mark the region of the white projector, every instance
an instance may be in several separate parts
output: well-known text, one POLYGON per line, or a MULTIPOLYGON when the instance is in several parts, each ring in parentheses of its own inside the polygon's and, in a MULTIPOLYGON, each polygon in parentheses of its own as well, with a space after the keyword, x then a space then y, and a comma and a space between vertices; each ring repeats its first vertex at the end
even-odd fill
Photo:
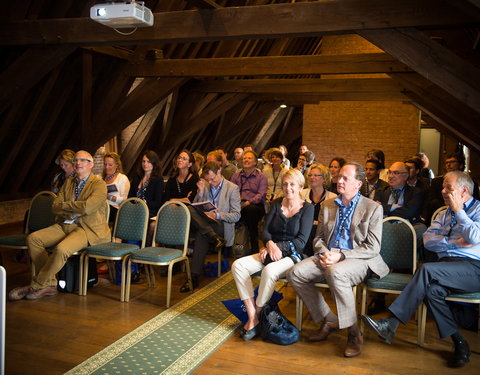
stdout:
POLYGON ((148 26, 153 26, 154 20, 151 10, 144 6, 144 2, 138 3, 134 1, 130 2, 98 4, 90 8, 90 18, 93 20, 110 27, 115 28, 150 27, 148 26))

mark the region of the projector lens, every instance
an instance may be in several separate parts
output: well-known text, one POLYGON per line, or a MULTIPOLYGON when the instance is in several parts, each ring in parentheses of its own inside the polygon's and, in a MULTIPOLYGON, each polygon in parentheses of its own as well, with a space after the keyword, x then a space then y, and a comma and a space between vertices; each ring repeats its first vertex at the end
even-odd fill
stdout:
POLYGON ((105 16, 106 14, 106 9, 104 8, 100 8, 98 9, 97 10, 97 16, 105 16))

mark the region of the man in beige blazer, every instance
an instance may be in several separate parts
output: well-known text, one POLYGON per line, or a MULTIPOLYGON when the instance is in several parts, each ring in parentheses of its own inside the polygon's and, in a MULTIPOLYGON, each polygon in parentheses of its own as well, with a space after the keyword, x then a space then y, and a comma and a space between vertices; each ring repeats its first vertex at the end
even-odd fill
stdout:
POLYGON ((356 305, 352 287, 361 283, 368 276, 373 274, 380 278, 388 274, 389 269, 379 254, 382 232, 383 209, 381 205, 361 195, 359 191, 365 178, 364 168, 358 163, 347 163, 341 169, 337 187, 338 197, 324 201, 320 209, 317 232, 313 242, 315 255, 295 265, 286 276, 307 306, 313 320, 317 323, 323 322, 321 328, 309 337, 310 341, 324 341, 330 333, 348 327, 348 338, 344 356, 353 357, 361 353, 363 341, 357 322, 356 305), (331 311, 319 289, 313 284, 325 280, 328 284, 337 308, 338 317, 331 311))
POLYGON ((76 175, 66 181, 53 203, 53 211, 56 216, 56 224, 28 235, 27 242, 30 256, 36 273, 29 285, 13 289, 9 295, 9 300, 18 300, 24 298, 31 300, 39 299, 47 295, 57 295, 57 284, 56 275, 61 269, 72 254, 88 246, 110 241, 111 235, 106 216, 106 206, 107 189, 104 181, 92 173, 93 165, 93 158, 87 151, 78 151, 75 156, 74 163, 76 175), (50 256, 45 249, 54 246, 50 256))

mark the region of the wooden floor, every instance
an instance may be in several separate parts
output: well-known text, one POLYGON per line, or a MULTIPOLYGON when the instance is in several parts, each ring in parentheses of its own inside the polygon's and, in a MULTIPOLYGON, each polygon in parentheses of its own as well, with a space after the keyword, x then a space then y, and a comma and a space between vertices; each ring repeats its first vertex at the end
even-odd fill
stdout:
MULTIPOLYGON (((104 279, 84 297, 73 294, 61 294, 36 301, 7 302, 6 362, 5 367, 7 375, 49 374, 48 375, 62 374, 148 320, 165 310, 165 278, 161 278, 155 289, 148 290, 145 281, 132 286, 132 296, 129 303, 120 303, 119 298, 119 287, 104 279)), ((196 370, 195 374, 329 374, 399 374, 403 375, 428 374, 437 375, 454 373, 477 374, 480 370, 480 338, 476 333, 464 332, 473 350, 470 364, 462 369, 450 369, 445 366, 446 359, 450 355, 451 345, 450 340, 439 340, 433 323, 429 321, 427 333, 427 348, 423 349, 416 346, 416 326, 414 322, 400 328, 392 345, 386 345, 372 334, 367 332, 364 354, 356 358, 343 358, 343 351, 346 340, 344 331, 334 334, 324 343, 309 343, 304 338, 316 328, 306 312, 301 342, 285 347, 267 343, 258 338, 246 343, 235 335, 225 343, 196 370)), ((28 284, 29 272, 27 265, 18 263, 14 260, 14 252, 7 249, 0 249, 7 272, 7 290, 19 285, 28 284)), ((281 304, 282 311, 293 321, 295 314, 295 300, 292 288, 288 286, 283 289, 285 297, 281 304)), ((176 303, 186 296, 177 292, 185 277, 180 273, 174 277, 172 304, 176 303)), ((202 281, 203 286, 214 279, 205 277, 202 281)))

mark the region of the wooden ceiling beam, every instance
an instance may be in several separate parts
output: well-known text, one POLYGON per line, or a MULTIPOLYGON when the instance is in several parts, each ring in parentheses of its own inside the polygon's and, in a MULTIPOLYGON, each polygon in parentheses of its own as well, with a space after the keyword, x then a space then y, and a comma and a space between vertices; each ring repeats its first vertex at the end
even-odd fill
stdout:
POLYGON ((418 0, 332 0, 328 1, 287 3, 259 6, 250 6, 154 13, 154 26, 150 28, 141 28, 131 35, 122 35, 87 18, 44 19, 7 22, 0 24, 0 45, 64 44, 91 45, 133 44, 155 42, 210 41, 228 39, 243 39, 316 36, 320 35, 349 33, 360 30, 407 27, 465 26, 476 24, 478 20, 478 9, 471 3, 472 12, 462 11, 447 0, 422 0, 419 5, 418 0))
POLYGON ((376 78, 326 79, 323 78, 319 79, 259 79, 237 80, 218 80, 199 82, 191 89, 202 92, 231 93, 250 93, 277 94, 283 93, 318 94, 346 93, 389 92, 401 92, 402 86, 394 80, 390 78, 376 78))
POLYGON ((407 72, 411 70, 404 64, 384 53, 370 53, 366 54, 332 55, 317 55, 262 57, 183 59, 167 59, 130 65, 127 72, 130 76, 141 77, 155 76, 160 77, 203 77, 226 76, 266 76, 293 74, 351 74, 374 73, 407 72))
POLYGON ((470 108, 447 92, 430 82, 418 74, 405 74, 400 73, 391 75, 397 80, 406 88, 405 95, 409 97, 413 105, 425 112, 449 129, 462 143, 467 144, 480 151, 480 137, 478 134, 478 123, 480 123, 480 114, 470 108))
POLYGON ((33 87, 51 71, 67 58, 75 49, 75 46, 34 46, 29 48, 8 67, 0 75, 0 113, 13 102, 21 97, 33 87))
POLYGON ((253 101, 277 101, 287 105, 291 105, 316 104, 322 101, 408 101, 409 99, 404 92, 387 91, 385 92, 342 92, 328 93, 306 94, 301 94, 287 93, 283 94, 279 93, 269 94, 250 94, 249 99, 253 101))
POLYGON ((433 83, 440 87, 471 108, 480 113, 480 70, 429 37, 423 33, 413 28, 403 29, 375 30, 359 31, 359 34, 371 42, 399 60, 433 83))
POLYGON ((104 129, 103 133, 94 141, 92 149, 97 147, 110 139, 136 120, 143 115, 167 96, 176 88, 185 83, 187 79, 177 78, 170 78, 162 79, 148 78, 138 85, 127 97, 117 110, 113 111, 110 117, 105 120, 102 124, 96 124, 100 129, 104 129))

